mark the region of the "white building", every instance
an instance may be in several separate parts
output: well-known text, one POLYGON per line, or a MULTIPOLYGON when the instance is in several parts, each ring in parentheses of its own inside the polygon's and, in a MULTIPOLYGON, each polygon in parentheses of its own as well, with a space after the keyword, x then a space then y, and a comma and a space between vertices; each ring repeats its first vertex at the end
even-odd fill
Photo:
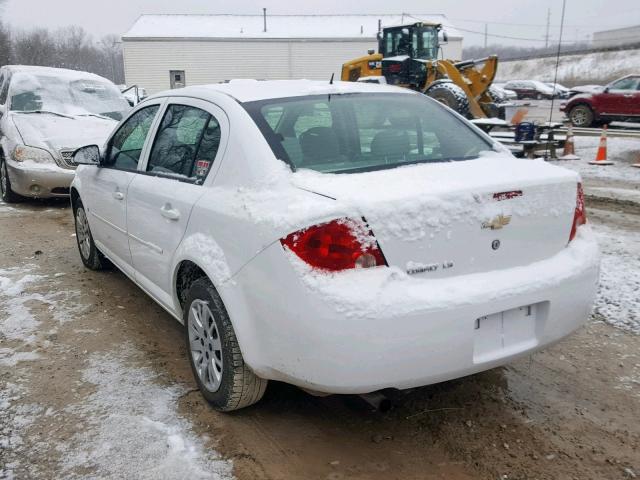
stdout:
POLYGON ((593 47, 609 47, 633 44, 640 44, 640 25, 629 27, 616 29, 596 32, 593 35, 593 47))
POLYGON ((143 86, 150 93, 186 85, 214 83, 234 78, 278 79, 304 78, 329 80, 332 74, 339 80, 342 63, 367 54, 368 49, 377 49, 376 37, 380 20, 383 27, 421 21, 442 23, 450 41, 442 47, 445 58, 458 59, 462 57, 462 36, 448 21, 444 15, 269 15, 142 15, 122 38, 124 54, 126 84, 143 86))

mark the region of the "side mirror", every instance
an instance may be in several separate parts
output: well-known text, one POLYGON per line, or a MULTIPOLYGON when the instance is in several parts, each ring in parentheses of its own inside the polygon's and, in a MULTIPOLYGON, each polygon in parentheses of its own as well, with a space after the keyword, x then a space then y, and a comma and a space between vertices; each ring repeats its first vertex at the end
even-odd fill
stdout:
POLYGON ((610 87, 608 86, 603 89, 603 93, 609 93, 610 91, 610 87))
POLYGON ((96 145, 88 145, 90 146, 85 146, 78 149, 73 153, 73 160, 76 165, 100 165, 100 148, 96 145))
POLYGON ((442 30, 440 34, 440 44, 447 44, 448 42, 448 35, 446 31, 444 30, 442 30))

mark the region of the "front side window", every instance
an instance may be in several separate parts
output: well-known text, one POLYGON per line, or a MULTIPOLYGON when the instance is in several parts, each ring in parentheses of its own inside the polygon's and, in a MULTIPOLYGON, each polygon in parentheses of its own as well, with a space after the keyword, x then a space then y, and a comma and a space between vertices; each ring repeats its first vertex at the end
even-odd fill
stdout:
POLYGON ((167 110, 160 126, 150 154, 147 171, 161 176, 165 175, 189 180, 198 183, 202 183, 206 177, 215 159, 220 143, 221 133, 219 124, 215 118, 206 111, 193 107, 181 105, 170 105, 167 110))
POLYGON ((7 97, 7 87, 8 81, 5 74, 1 72, 0 77, 0 105, 4 105, 6 103, 7 97))
POLYGON ((115 134, 111 140, 103 166, 126 170, 136 170, 140 156, 150 129, 159 107, 155 105, 141 109, 129 118, 120 128, 115 134))
POLYGON ((422 31, 422 45, 421 49, 418 53, 418 57, 424 59, 433 59, 437 58, 438 50, 436 46, 438 42, 438 33, 436 29, 431 29, 422 31))
POLYGON ((492 150, 492 145, 460 119, 435 102, 420 94, 358 93, 267 100, 245 103, 244 106, 262 131, 277 158, 287 161, 293 169, 307 168, 322 172, 343 173, 391 168, 414 163, 428 163, 475 159, 484 151, 492 150), (281 114, 276 125, 269 121, 275 110, 281 114))
POLYGON ((638 89, 639 85, 639 77, 629 77, 613 82, 611 85, 610 90, 625 90, 625 91, 638 89))

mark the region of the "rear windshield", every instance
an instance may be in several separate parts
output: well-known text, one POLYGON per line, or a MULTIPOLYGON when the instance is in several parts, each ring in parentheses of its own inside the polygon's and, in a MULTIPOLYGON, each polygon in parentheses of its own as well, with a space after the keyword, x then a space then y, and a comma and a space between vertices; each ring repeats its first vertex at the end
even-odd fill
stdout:
POLYGON ((264 135, 277 157, 289 163, 294 170, 305 168, 323 172, 344 173, 377 170, 415 163, 443 162, 476 159, 482 151, 492 150, 492 145, 463 121, 442 106, 422 95, 394 93, 357 93, 351 94, 308 96, 250 102, 243 104, 264 135))

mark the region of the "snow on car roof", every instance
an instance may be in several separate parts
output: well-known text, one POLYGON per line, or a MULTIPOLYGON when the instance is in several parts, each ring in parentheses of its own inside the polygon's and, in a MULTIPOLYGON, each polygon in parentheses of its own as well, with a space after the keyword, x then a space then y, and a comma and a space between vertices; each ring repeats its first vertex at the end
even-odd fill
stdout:
POLYGON ((264 15, 235 15, 231 14, 197 15, 180 14, 148 15, 141 15, 128 32, 123 35, 123 41, 146 38, 257 39, 307 39, 311 38, 336 39, 375 39, 378 31, 378 20, 381 20, 383 26, 394 26, 419 22, 443 24, 450 38, 462 38, 462 34, 451 24, 445 15, 439 14, 375 14, 357 15, 353 14, 335 15, 277 15, 267 14, 267 31, 264 32, 264 15))
POLYGON ((92 73, 67 69, 59 68, 37 66, 17 65, 7 65, 6 68, 13 73, 37 74, 68 78, 69 79, 86 79, 90 78, 95 80, 99 80, 109 82, 108 79, 92 73))
POLYGON ((266 81, 247 79, 238 79, 225 83, 188 87, 177 90, 171 90, 159 93, 150 98, 181 95, 205 98, 214 92, 220 92, 228 95, 241 102, 249 102, 270 99, 315 95, 374 92, 379 93, 390 92, 410 94, 418 93, 403 88, 376 84, 356 82, 343 82, 335 81, 332 85, 328 81, 296 80, 274 80, 266 81))

